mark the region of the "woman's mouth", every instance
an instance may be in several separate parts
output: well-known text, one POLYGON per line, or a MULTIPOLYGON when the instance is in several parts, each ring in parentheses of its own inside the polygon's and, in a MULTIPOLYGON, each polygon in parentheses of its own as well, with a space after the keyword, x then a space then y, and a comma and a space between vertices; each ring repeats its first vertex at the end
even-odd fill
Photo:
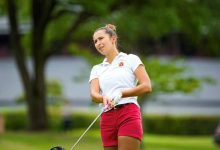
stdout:
POLYGON ((102 51, 104 47, 105 46, 102 46, 98 48, 100 49, 98 50, 102 51))

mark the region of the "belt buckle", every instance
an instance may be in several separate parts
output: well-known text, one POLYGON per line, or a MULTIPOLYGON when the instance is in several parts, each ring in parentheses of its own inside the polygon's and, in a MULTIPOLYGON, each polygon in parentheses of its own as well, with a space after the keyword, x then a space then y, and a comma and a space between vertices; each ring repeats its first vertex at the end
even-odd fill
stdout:
POLYGON ((124 104, 121 104, 117 105, 112 108, 117 109, 118 109, 122 107, 123 105, 124 104))

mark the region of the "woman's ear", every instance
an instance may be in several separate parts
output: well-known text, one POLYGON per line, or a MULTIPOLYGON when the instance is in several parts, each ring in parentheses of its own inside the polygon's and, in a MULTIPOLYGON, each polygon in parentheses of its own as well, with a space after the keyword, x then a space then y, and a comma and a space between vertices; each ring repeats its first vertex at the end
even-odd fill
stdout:
POLYGON ((112 44, 115 44, 117 39, 115 36, 112 36, 112 44))

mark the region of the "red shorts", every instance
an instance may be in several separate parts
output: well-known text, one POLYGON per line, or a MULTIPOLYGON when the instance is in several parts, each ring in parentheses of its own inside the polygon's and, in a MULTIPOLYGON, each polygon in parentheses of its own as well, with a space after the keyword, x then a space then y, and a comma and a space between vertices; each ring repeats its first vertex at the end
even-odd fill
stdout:
POLYGON ((100 122, 101 134, 103 146, 107 147, 112 146, 117 146, 118 144, 118 136, 128 136, 136 138, 140 140, 141 141, 143 136, 143 132, 141 114, 140 109, 136 104, 132 104, 130 103, 128 104, 123 105, 119 108, 110 110, 110 111, 103 113, 102 113, 100 122))

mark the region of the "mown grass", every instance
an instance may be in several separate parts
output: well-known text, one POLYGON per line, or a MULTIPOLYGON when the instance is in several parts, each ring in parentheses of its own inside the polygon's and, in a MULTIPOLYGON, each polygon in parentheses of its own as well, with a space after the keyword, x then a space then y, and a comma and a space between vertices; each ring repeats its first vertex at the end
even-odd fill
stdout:
MULTIPOLYGON (((75 130, 67 132, 40 132, 36 133, 24 132, 7 132, 1 135, 0 136, 0 149, 3 150, 18 150, 16 149, 23 150, 49 150, 52 146, 61 145, 67 150, 71 148, 72 144, 74 144, 78 138, 83 132, 85 130, 75 130)), ((215 145, 211 136, 179 136, 157 135, 150 135, 146 134, 144 140, 144 149, 149 150, 219 150, 220 148, 215 145)), ((85 136, 80 143, 76 146, 74 150, 102 150, 102 148, 99 131, 95 130, 90 130, 85 136)))

